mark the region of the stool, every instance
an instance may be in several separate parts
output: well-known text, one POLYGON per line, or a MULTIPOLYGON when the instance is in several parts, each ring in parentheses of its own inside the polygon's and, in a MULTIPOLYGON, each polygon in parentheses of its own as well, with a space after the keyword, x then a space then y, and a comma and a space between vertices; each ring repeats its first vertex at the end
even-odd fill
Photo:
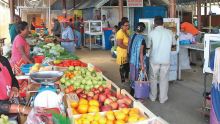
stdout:
POLYGON ((3 55, 3 48, 5 41, 6 38, 1 38, 0 41, 0 55, 3 55))

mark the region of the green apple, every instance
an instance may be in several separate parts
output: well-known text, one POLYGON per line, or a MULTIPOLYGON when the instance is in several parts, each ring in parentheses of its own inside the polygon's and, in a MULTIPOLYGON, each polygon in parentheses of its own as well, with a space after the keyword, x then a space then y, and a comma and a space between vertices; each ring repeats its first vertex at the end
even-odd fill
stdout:
POLYGON ((68 69, 71 71, 74 71, 74 66, 70 66, 68 69))
POLYGON ((60 80, 61 83, 64 84, 66 80, 65 79, 63 76, 60 80))

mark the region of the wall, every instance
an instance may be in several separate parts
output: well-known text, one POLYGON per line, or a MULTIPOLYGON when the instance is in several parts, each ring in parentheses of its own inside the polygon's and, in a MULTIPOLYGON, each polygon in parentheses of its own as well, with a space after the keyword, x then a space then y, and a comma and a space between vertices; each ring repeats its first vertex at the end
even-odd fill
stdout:
MULTIPOLYGON (((103 6, 101 9, 101 13, 102 15, 106 15, 108 20, 109 20, 111 27, 115 26, 113 25, 118 25, 119 21, 120 21, 119 16, 119 8, 117 6, 113 7, 107 7, 103 6)), ((128 13, 127 9, 128 11, 127 7, 124 7, 123 10, 123 14, 125 17, 129 17, 128 13)))
POLYGON ((10 43, 9 29, 10 17, 10 11, 7 5, 3 4, 0 2, 0 10, 1 14, 0 21, 0 38, 7 38, 6 41, 6 43, 10 43))

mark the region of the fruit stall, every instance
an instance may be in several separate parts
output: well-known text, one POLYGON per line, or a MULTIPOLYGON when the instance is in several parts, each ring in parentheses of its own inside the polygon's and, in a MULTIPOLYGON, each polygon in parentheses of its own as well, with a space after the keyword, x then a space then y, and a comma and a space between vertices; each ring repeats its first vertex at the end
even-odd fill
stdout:
MULTIPOLYGON (((40 42, 35 45, 31 53, 35 61, 35 64, 22 65, 21 69, 25 75, 17 76, 17 79, 24 79, 28 80, 30 88, 26 90, 30 94, 28 100, 28 105, 34 108, 27 118, 27 122, 38 116, 39 114, 37 109, 42 108, 50 110, 43 114, 47 119, 52 121, 57 120, 61 122, 65 120, 67 124, 167 124, 167 122, 154 114, 140 102, 136 100, 125 90, 120 88, 113 82, 103 75, 103 74, 98 68, 91 64, 80 61, 78 57, 65 51, 59 44, 40 42)), ((45 121, 39 115, 39 122, 45 121)))

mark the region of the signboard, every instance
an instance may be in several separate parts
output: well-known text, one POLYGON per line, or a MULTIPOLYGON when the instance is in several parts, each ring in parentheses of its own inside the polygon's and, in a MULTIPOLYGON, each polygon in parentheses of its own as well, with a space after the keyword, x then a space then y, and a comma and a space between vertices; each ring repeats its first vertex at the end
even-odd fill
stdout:
POLYGON ((127 0, 127 6, 130 7, 143 7, 143 0, 127 0))

